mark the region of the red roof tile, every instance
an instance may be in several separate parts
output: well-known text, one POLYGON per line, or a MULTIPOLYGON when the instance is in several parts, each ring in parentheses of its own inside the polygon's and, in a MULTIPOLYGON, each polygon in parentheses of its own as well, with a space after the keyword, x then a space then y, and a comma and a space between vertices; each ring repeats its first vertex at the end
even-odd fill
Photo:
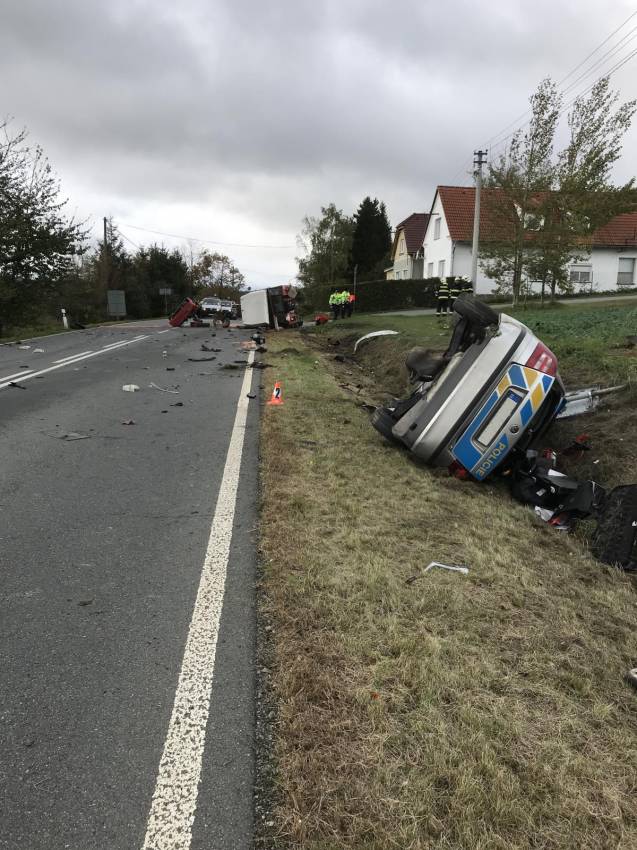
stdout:
POLYGON ((617 216, 605 225, 599 228, 594 232, 592 242, 595 247, 637 247, 637 212, 631 212, 617 216))
MULTIPOLYGON (((443 207, 448 228, 452 241, 472 242, 475 191, 474 187, 439 186, 438 190, 443 207)), ((595 247, 637 247, 637 211, 617 216, 594 232, 592 242, 595 247)), ((500 191, 496 189, 483 189, 481 197, 480 218, 480 235, 482 240, 488 240, 498 226, 490 204, 500 191)))
POLYGON ((428 221, 430 217, 428 213, 413 213, 397 225, 394 244, 394 250, 395 252, 396 238, 401 230, 404 230, 407 250, 408 254, 415 254, 422 246, 423 241, 428 221))

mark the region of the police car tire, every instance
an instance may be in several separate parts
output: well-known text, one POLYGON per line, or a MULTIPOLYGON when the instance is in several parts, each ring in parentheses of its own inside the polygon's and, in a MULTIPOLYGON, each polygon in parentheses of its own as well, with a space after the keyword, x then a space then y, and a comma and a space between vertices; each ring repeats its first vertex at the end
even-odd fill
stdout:
POLYGON ((390 441, 395 442, 397 441, 392 432, 392 429, 395 423, 392 417, 385 408, 377 407, 371 417, 371 423, 376 430, 384 437, 390 441))
POLYGON ((455 300, 453 307, 454 311, 474 324, 486 327, 492 324, 497 324, 499 320, 498 314, 487 305, 477 300, 471 296, 465 296, 455 300))

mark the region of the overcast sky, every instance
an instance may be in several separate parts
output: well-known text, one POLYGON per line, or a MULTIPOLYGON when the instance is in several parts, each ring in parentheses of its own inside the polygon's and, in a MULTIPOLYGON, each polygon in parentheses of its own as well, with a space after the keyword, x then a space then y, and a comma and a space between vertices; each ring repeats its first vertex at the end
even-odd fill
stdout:
MULTIPOLYGON (((559 81, 637 8, 636 0, 534 0, 487 0, 409 0, 393 3, 370 0, 170 0, 17 0, 3 4, 0 32, 0 114, 14 116, 14 126, 27 126, 32 140, 43 146, 70 200, 70 210, 90 219, 97 234, 103 215, 111 215, 132 242, 183 246, 184 241, 132 229, 130 225, 229 244, 207 245, 230 254, 253 286, 285 282, 296 273, 296 240, 304 214, 313 215, 331 201, 350 214, 366 194, 385 200, 393 226, 412 211, 428 211, 437 184, 469 184, 472 153, 524 112, 530 94, 546 74, 559 81)), ((589 61, 589 65, 626 35, 615 56, 575 86, 569 98, 637 46, 637 15, 589 61)), ((637 57, 612 78, 624 99, 637 97, 637 57)), ((627 137, 617 179, 628 179, 637 163, 637 127, 627 137)), ((565 88, 589 67, 583 66, 564 83, 565 88)))

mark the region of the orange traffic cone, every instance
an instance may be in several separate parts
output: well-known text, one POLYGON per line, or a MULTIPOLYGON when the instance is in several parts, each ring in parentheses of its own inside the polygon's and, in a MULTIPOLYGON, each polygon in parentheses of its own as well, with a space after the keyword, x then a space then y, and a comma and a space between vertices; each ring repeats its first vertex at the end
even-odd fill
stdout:
POLYGON ((275 382, 275 383, 271 399, 266 403, 269 405, 283 405, 282 395, 282 391, 281 386, 279 381, 275 382))

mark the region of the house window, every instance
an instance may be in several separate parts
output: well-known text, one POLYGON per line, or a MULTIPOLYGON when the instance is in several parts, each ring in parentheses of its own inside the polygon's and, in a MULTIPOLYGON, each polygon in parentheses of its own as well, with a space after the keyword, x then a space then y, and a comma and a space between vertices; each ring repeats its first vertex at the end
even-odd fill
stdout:
POLYGON ((618 287, 632 287, 634 284, 635 258, 619 258, 617 283, 618 287))
POLYGON ((440 260, 438 264, 438 277, 441 278, 445 276, 445 260, 440 260))
POLYGON ((399 244, 399 252, 402 256, 405 252, 405 243, 404 236, 401 236, 399 244))
POLYGON ((432 278, 434 275, 434 263, 429 261, 428 266, 428 275, 427 273, 428 278, 432 278))
POLYGON ((403 278, 405 278, 405 280, 408 276, 408 272, 406 268, 404 271, 403 269, 403 278))
POLYGON ((572 265, 569 271, 569 279, 571 283, 584 285, 585 284, 590 284, 592 280, 592 267, 589 265, 572 265))
POLYGON ((439 239, 440 237, 441 221, 441 217, 437 217, 435 220, 434 225, 434 239, 439 239))

